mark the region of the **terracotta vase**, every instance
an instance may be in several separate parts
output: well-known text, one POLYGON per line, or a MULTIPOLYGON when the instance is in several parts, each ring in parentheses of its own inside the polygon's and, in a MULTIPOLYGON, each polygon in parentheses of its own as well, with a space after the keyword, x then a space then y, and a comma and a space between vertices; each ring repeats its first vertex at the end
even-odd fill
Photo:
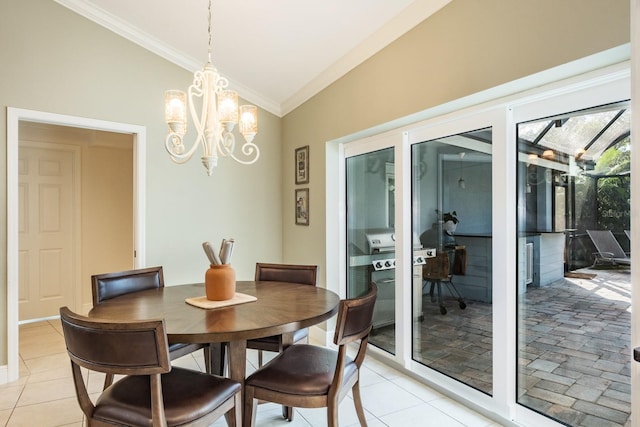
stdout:
POLYGON ((224 264, 220 265, 210 265, 210 267, 205 274, 205 282, 206 296, 208 300, 221 301, 230 299, 234 297, 236 288, 236 279, 235 270, 228 264, 224 264))

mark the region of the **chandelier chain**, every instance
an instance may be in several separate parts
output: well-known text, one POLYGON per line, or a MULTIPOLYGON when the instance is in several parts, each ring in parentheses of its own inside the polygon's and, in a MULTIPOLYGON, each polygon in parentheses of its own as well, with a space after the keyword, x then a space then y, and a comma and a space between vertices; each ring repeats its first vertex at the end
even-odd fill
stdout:
POLYGON ((208 60, 210 64, 212 61, 212 30, 211 26, 212 18, 212 0, 209 0, 208 7, 208 29, 207 27, 208 35, 208 60))

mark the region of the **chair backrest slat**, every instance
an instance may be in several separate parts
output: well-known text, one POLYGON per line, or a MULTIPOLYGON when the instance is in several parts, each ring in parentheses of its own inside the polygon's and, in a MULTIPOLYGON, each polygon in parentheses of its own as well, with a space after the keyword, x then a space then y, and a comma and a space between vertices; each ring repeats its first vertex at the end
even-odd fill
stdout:
POLYGON ((92 277, 92 287, 93 305, 95 306, 106 300, 122 295, 133 292, 164 287, 163 270, 161 266, 148 268, 123 271, 94 275, 92 277))
POLYGON ((274 281, 306 284, 315 286, 317 281, 317 265, 276 264, 264 263, 256 263, 255 280, 258 281, 274 281))
POLYGON ((375 283, 371 282, 367 294, 358 298, 342 300, 340 302, 336 327, 334 338, 335 345, 343 345, 355 341, 364 337, 370 333, 372 326, 373 311, 377 296, 377 287, 375 283))
POLYGON ((132 374, 145 375, 170 372, 170 366, 167 337, 165 332, 164 321, 160 319, 124 322, 120 321, 108 321, 88 318, 72 312, 66 306, 60 309, 61 321, 67 350, 72 361, 81 366, 94 371, 126 375, 132 374))

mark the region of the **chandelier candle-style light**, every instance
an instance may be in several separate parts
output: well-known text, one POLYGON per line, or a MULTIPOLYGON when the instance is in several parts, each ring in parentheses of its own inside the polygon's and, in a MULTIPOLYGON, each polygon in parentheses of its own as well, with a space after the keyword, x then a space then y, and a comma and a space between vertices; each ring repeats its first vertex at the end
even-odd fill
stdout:
POLYGON ((212 41, 211 30, 211 0, 209 0, 208 17, 208 61, 202 69, 195 72, 193 82, 188 90, 188 95, 178 90, 169 90, 165 92, 165 119, 169 128, 165 146, 172 160, 180 164, 186 162, 192 157, 200 142, 203 149, 202 162, 210 176, 217 165, 218 157, 230 157, 242 164, 253 164, 260 156, 259 148, 252 141, 257 132, 257 108, 252 105, 243 105, 238 108, 238 93, 227 89, 228 80, 220 75, 211 62, 212 41), (190 149, 186 151, 183 139, 187 131, 187 104, 197 132, 196 139, 190 149), (241 147, 242 158, 237 157, 235 151, 235 137, 232 131, 237 123, 245 141, 241 147), (199 103, 201 110, 199 116, 196 107, 196 98, 202 99, 199 103))

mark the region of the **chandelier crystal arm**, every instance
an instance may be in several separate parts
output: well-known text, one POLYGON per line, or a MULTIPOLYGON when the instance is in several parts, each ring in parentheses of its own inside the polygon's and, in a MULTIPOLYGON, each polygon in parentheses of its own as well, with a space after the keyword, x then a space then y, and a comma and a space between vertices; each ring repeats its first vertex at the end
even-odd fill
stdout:
POLYGON ((182 136, 175 133, 169 133, 166 138, 165 147, 170 156, 171 160, 176 163, 181 164, 185 163, 190 160, 194 153, 198 147, 198 143, 194 143, 188 152, 184 153, 176 152, 176 146, 183 146, 182 136))
MULTIPOLYGON (((244 160, 238 157, 234 153, 235 151, 233 145, 235 141, 233 134, 228 134, 233 141, 230 148, 227 142, 225 142, 219 146, 220 150, 220 155, 224 157, 228 156, 234 159, 236 162, 247 165, 254 163, 258 159, 260 155, 260 151, 258 146, 251 142, 246 142, 242 145, 240 150, 247 159, 248 160, 244 160)), ((227 136, 225 134, 225 139, 227 136)))

